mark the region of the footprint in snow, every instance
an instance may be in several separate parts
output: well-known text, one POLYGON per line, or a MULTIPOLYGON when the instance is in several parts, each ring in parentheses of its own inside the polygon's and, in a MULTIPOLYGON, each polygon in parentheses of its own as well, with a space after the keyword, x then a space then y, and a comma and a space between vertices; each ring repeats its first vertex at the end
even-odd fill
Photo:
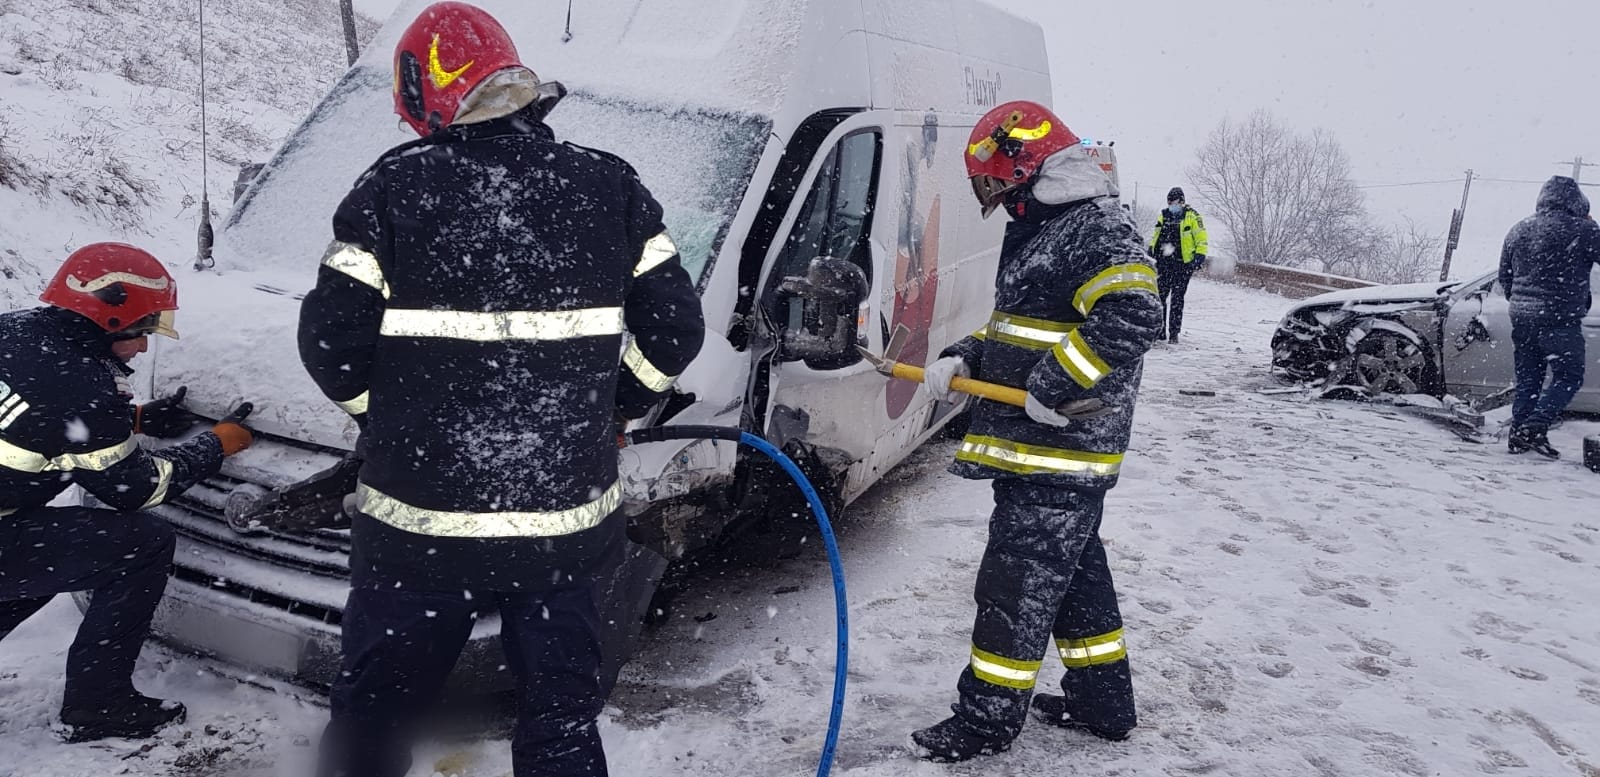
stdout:
POLYGON ((1263 664, 1258 667, 1261 672, 1266 675, 1275 679, 1282 679, 1292 673, 1294 669, 1294 665, 1287 662, 1276 662, 1269 664, 1263 664))
POLYGON ((1366 608, 1370 607, 1370 602, 1366 599, 1352 594, 1340 592, 1332 594, 1331 598, 1345 604, 1359 608, 1366 608))

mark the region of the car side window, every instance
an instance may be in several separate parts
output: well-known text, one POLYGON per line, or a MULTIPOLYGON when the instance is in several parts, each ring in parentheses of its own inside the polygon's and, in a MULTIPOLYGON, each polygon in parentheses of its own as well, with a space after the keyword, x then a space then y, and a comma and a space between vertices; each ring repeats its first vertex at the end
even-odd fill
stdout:
MULTIPOLYGON (((855 133, 845 137, 829 151, 788 237, 768 285, 771 290, 777 280, 787 276, 804 275, 812 260, 823 257, 847 259, 861 268, 870 282, 873 271, 870 244, 882 145, 881 133, 875 129, 855 133)), ((799 303, 796 299, 788 317, 798 315, 799 303)))
POLYGON ((879 162, 881 137, 876 129, 853 134, 844 138, 828 153, 785 246, 780 266, 785 275, 801 274, 813 259, 824 256, 849 259, 870 275, 871 269, 868 241, 875 202, 875 183, 879 162))

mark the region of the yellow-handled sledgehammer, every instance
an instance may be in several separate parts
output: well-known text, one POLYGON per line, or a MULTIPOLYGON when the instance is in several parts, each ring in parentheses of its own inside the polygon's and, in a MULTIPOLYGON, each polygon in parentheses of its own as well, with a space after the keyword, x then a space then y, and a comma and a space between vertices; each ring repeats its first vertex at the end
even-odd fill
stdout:
MULTIPOLYGON (((859 353, 882 374, 894 378, 920 383, 925 381, 924 367, 898 362, 898 357, 910 335, 909 327, 898 325, 889 340, 882 356, 875 355, 866 349, 858 347, 859 353)), ((1017 407, 1026 407, 1027 392, 1021 389, 959 376, 954 376, 950 384, 950 389, 969 395, 992 400, 1017 407)), ((1056 411, 1078 419, 1096 418, 1111 411, 1099 399, 1090 398, 1066 403, 1056 411)))

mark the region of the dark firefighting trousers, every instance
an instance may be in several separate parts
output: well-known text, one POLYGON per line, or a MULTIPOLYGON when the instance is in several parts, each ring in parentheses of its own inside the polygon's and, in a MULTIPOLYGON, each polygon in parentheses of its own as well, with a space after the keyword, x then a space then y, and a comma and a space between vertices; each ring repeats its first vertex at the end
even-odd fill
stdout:
POLYGON ((955 714, 981 736, 1009 742, 1020 732, 1042 662, 1051 640, 1066 669, 1061 684, 1072 719, 1097 729, 1126 732, 1137 723, 1121 617, 1105 552, 1098 535, 1103 507, 1104 492, 1032 485, 1020 479, 999 479, 994 482, 996 506, 990 522, 989 542, 978 573, 975 596, 978 608, 973 630, 971 658, 958 683, 960 695, 955 714))
POLYGON ((518 718, 512 741, 514 777, 605 777, 608 771, 596 720, 604 705, 600 679, 600 622, 594 585, 581 585, 534 592, 434 592, 354 587, 349 597, 342 624, 343 671, 330 690, 331 718, 321 746, 321 774, 340 777, 404 777, 411 764, 410 750, 420 718, 438 698, 480 612, 499 611, 503 651, 517 684, 518 718))
POLYGON ((175 549, 175 533, 164 520, 151 514, 76 507, 42 507, 24 509, 0 518, 0 640, 60 593, 90 590, 93 598, 68 652, 63 708, 85 707, 134 695, 131 676, 157 605, 164 592, 175 549))

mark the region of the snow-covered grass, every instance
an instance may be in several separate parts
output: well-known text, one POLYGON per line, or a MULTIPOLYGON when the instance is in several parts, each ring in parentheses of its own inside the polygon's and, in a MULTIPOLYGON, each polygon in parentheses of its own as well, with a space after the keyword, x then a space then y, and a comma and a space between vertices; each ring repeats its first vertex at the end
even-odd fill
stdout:
MULTIPOLYGON (((1030 724, 1011 753, 965 765, 939 766, 913 761, 903 746, 907 732, 944 716, 967 653, 972 584, 992 503, 988 487, 944 474, 950 443, 930 444, 849 510, 840 523, 851 598, 853 660, 845 729, 836 774, 863 777, 1003 774, 1334 776, 1492 774, 1589 777, 1600 774, 1600 573, 1600 478, 1573 461, 1581 435, 1600 432, 1600 421, 1573 419, 1552 436, 1570 456, 1560 463, 1509 457, 1501 445, 1476 445, 1391 408, 1267 396, 1267 340, 1286 300, 1200 280, 1193 289, 1187 343, 1151 352, 1127 475, 1109 498, 1104 530, 1126 618, 1143 726, 1121 745, 1030 724), (1216 397, 1183 396, 1181 389, 1215 390, 1216 397)), ((827 715, 832 669, 831 585, 818 545, 798 559, 759 567, 724 567, 697 581, 626 673, 602 725, 615 776, 811 774, 827 715)), ((47 734, 76 613, 63 598, 0 646, 0 775, 302 775, 325 714, 314 706, 215 677, 206 663, 148 647, 138 678, 143 687, 190 702, 191 720, 140 754, 136 745, 66 746, 47 734)), ((412 775, 447 773, 486 777, 510 774, 506 741, 423 747, 412 775)))
MULTIPOLYGON (((68 250, 98 240, 122 240, 147 246, 176 267, 193 258, 201 185, 198 4, 190 0, 61 0, 43 3, 0 0, 0 91, 5 109, 0 121, 0 303, 5 309, 28 304, 68 250)), ((322 0, 208 0, 206 5, 210 188, 214 212, 226 213, 238 165, 265 158, 346 67, 336 3, 322 0)), ((365 38, 375 33, 377 24, 363 16, 359 24, 365 38)))

